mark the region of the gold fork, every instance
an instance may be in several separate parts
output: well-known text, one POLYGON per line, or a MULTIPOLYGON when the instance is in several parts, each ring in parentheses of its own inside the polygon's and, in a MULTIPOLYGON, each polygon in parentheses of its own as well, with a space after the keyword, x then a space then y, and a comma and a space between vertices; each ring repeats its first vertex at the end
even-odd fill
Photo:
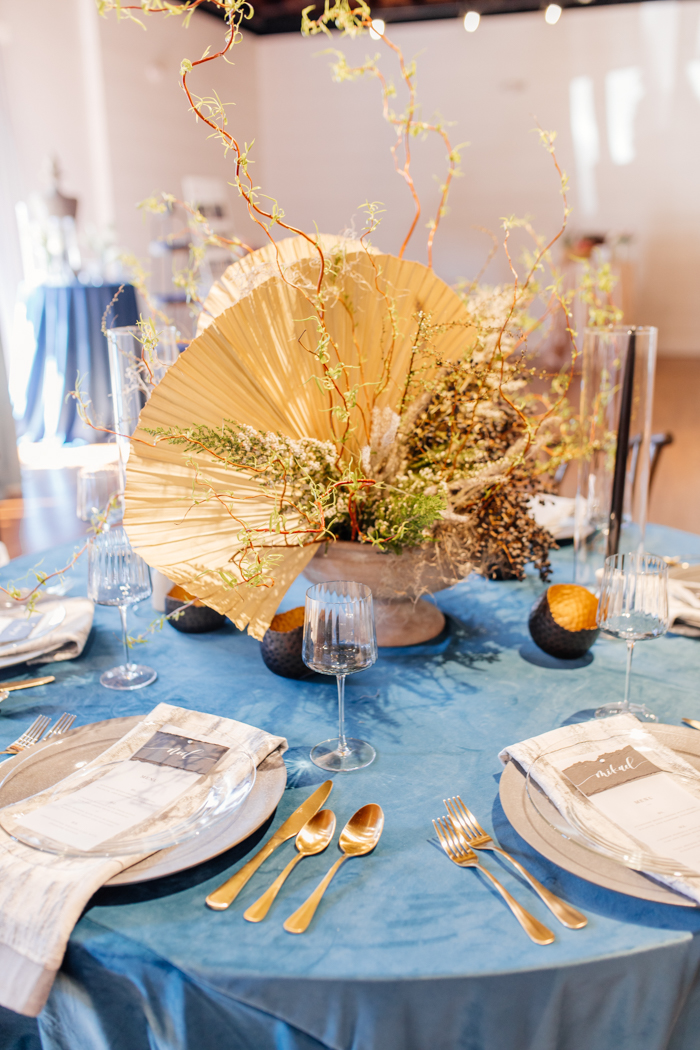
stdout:
POLYGON ((76 715, 74 714, 63 713, 59 718, 53 727, 49 730, 44 738, 44 742, 52 737, 62 735, 70 729, 76 719, 76 715))
POLYGON ((508 859, 513 865, 527 880, 543 902, 563 925, 571 929, 579 929, 585 927, 588 921, 583 914, 546 888, 513 857, 498 845, 494 841, 481 826, 474 815, 462 801, 461 797, 457 796, 443 801, 452 819, 453 825, 466 841, 467 846, 476 850, 486 849, 496 852, 508 859))
POLYGON ((461 867, 476 867, 490 880, 504 899, 515 917, 529 937, 537 944, 546 945, 555 941, 555 935, 517 902, 492 873, 479 864, 476 853, 464 844, 464 840, 459 837, 450 818, 442 817, 432 822, 441 845, 450 860, 461 867))
POLYGON ((3 751, 0 754, 16 754, 31 746, 39 741, 51 721, 50 716, 38 716, 30 726, 17 740, 13 742, 3 751))

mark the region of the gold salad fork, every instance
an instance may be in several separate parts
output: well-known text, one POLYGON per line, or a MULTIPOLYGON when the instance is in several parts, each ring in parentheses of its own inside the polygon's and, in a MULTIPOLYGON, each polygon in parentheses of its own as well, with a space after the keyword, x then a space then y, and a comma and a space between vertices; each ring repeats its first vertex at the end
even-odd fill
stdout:
POLYGON ((457 832, 465 839, 468 847, 477 850, 485 849, 496 852, 508 859, 529 883, 544 903, 563 925, 571 929, 579 929, 585 927, 588 921, 585 915, 547 889, 514 858, 496 843, 481 826, 474 815, 462 801, 460 796, 443 800, 457 832))
POLYGON ((59 718, 53 727, 51 727, 44 738, 44 742, 52 737, 62 735, 68 731, 72 726, 76 718, 76 714, 63 713, 59 718))
POLYGON ((459 837, 450 818, 443 817, 432 821, 435 830, 443 850, 454 863, 461 867, 476 867, 489 879, 504 899, 515 917, 529 937, 537 944, 546 945, 555 941, 555 935, 516 901, 492 873, 479 864, 476 853, 464 844, 464 839, 459 837))
POLYGON ((51 721, 51 717, 42 715, 37 717, 27 730, 23 733, 3 751, 0 754, 16 754, 38 742, 47 728, 51 721))

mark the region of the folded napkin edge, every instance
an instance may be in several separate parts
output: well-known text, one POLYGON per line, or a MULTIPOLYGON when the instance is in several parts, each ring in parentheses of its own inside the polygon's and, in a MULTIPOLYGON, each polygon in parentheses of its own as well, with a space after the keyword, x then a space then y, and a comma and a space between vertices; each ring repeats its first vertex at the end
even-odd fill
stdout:
POLYGON ((37 1017, 44 1008, 59 968, 53 969, 32 960, 7 944, 0 943, 0 1006, 27 1017, 37 1017))

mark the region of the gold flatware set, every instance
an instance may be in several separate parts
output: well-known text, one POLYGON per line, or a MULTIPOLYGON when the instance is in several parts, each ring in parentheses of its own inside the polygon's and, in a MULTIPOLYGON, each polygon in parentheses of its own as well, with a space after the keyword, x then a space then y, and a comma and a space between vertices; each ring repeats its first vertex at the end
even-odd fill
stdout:
POLYGON ((285 931, 298 934, 305 932, 314 915, 320 901, 333 878, 341 866, 349 857, 366 855, 376 847, 383 830, 384 816, 381 807, 375 804, 369 804, 358 810, 347 823, 339 839, 339 847, 343 855, 335 863, 310 896, 283 924, 285 931))
POLYGON ((0 754, 17 754, 40 741, 42 737, 47 741, 50 737, 62 735, 69 730, 75 720, 76 716, 67 713, 63 713, 52 728, 46 733, 52 719, 48 716, 38 716, 26 730, 0 754))
POLYGON ((259 899, 244 912, 244 918, 251 922, 259 922, 264 918, 286 879, 298 862, 305 857, 323 852, 329 846, 335 831, 336 821, 335 814, 329 810, 319 810, 302 828, 297 835, 296 840, 297 855, 291 860, 278 877, 259 899))
POLYGON ((4 682, 0 683, 0 691, 5 691, 9 692, 48 684, 56 680, 54 675, 47 676, 31 679, 25 679, 16 681, 4 682))
POLYGON ((229 907, 238 894, 261 865, 277 848, 289 839, 296 836, 304 826, 322 807, 329 795, 333 785, 331 780, 327 780, 316 789, 312 794, 281 826, 272 837, 243 868, 205 898, 207 906, 215 910, 223 910, 229 907))
POLYGON ((448 857, 459 867, 475 867, 485 875, 496 888, 508 905, 517 920, 528 935, 536 944, 545 945, 553 942, 555 937, 551 931, 519 904, 492 873, 479 863, 476 853, 465 844, 465 840, 459 836, 452 821, 448 818, 441 817, 432 822, 441 845, 448 857))
POLYGON ((451 861, 461 867, 476 867, 488 878, 504 899, 522 927, 534 942, 541 945, 551 944, 555 939, 555 934, 518 903, 489 870, 479 863, 476 851, 486 850, 495 852, 505 857, 528 882, 543 902, 561 923, 570 929, 581 929, 587 925, 587 917, 546 888, 512 856, 499 846, 483 828, 459 796, 443 800, 448 813, 447 817, 440 817, 432 822, 440 844, 451 861))
MULTIPOLYGON (((487 878, 500 894, 525 932, 538 945, 548 945, 556 939, 554 933, 521 905, 489 870, 479 862, 478 853, 483 850, 495 852, 507 859, 525 879, 556 918, 569 929, 581 929, 587 925, 587 917, 541 884, 525 867, 498 844, 485 830, 459 795, 443 800, 448 814, 432 822, 441 847, 451 861, 459 867, 475 867, 487 878)), ((207 896, 206 904, 215 911, 227 908, 266 859, 283 843, 294 837, 297 852, 265 892, 246 909, 243 918, 256 924, 264 919, 291 872, 304 858, 320 854, 328 848, 335 834, 336 816, 331 810, 322 808, 332 789, 332 780, 321 784, 277 830, 270 839, 238 872, 207 896)), ((306 931, 328 886, 344 862, 350 858, 363 856, 375 849, 383 831, 384 815, 380 805, 368 804, 359 809, 347 822, 340 835, 338 843, 341 854, 308 898, 282 925, 288 933, 299 934, 306 931)))
POLYGON ((0 683, 0 703, 8 698, 11 691, 19 690, 47 684, 51 682, 55 681, 55 676, 45 676, 45 677, 0 683))
MULTIPOLYGON (((226 909, 265 860, 283 843, 295 836, 297 853, 271 885, 244 913, 244 918, 253 923, 264 919, 282 886, 293 869, 303 858, 321 853, 328 847, 335 833, 336 821, 334 812, 321 808, 332 790, 332 780, 323 783, 281 826, 270 839, 242 869, 206 897, 206 905, 215 910, 226 909)), ((349 857, 366 855, 374 849, 383 833, 384 816, 380 806, 371 803, 357 811, 346 824, 339 838, 339 847, 342 854, 306 901, 284 922, 284 929, 291 933, 299 934, 307 930, 322 897, 339 868, 349 857)))

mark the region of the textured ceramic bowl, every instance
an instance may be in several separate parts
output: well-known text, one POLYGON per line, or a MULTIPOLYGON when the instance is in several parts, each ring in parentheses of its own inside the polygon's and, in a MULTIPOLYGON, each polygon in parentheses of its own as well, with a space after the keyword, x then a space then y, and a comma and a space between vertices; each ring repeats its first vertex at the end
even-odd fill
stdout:
POLYGON ((575 585, 551 585, 541 596, 531 610, 528 626, 533 640, 545 653, 563 659, 576 659, 582 657, 593 645, 600 633, 596 623, 597 599, 586 588, 575 585))
POLYGON ((445 617, 434 603, 421 599, 420 595, 450 587, 462 579, 448 568, 427 563, 424 550, 409 548, 399 555, 381 552, 369 545, 355 542, 337 541, 321 547, 304 570, 304 576, 313 583, 346 580, 367 584, 372 591, 378 645, 382 647, 407 646, 423 643, 438 636, 445 626, 445 617))
POLYGON ((299 607, 275 616, 261 643, 261 655, 266 666, 274 673, 287 678, 300 678, 310 673, 309 669, 302 660, 302 652, 304 613, 304 607, 299 607))
MULTIPOLYGON (((167 620, 169 624, 177 630, 184 633, 202 633, 214 631, 222 628, 226 622, 226 617, 205 605, 200 600, 195 600, 194 604, 185 609, 179 617, 167 620)), ((168 616, 193 599, 183 588, 175 585, 165 597, 165 612, 168 616)))

